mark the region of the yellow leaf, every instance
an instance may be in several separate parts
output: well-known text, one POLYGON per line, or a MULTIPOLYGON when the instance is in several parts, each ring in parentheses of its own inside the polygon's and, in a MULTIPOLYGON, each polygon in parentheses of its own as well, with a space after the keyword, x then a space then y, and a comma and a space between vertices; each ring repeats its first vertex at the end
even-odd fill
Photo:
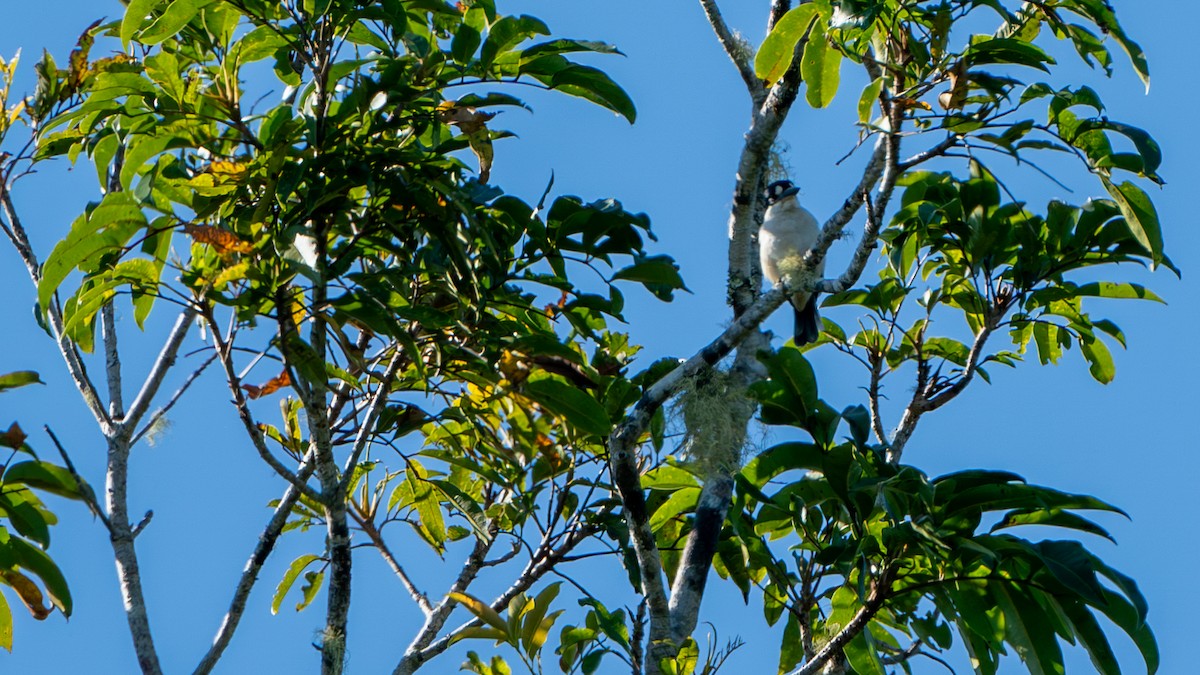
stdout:
POLYGON ((458 592, 451 592, 448 597, 453 600, 461 604, 470 612, 478 618, 493 627, 507 634, 508 630, 508 625, 495 610, 481 600, 467 594, 458 592))

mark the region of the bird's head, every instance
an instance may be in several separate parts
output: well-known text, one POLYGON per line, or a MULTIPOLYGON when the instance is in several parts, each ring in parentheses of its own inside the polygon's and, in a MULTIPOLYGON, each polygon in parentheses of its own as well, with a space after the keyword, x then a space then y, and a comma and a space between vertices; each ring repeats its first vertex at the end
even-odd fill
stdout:
POLYGON ((799 191, 798 187, 788 180, 781 180, 772 183, 767 187, 766 192, 767 201, 768 205, 772 205, 788 197, 796 195, 799 191))

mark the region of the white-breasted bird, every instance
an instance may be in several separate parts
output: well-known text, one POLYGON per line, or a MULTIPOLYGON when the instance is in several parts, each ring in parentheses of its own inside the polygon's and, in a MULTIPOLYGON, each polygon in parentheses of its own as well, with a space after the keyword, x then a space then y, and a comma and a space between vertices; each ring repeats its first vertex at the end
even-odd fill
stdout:
MULTIPOLYGON (((768 206, 759 235, 760 262, 763 273, 773 286, 786 274, 794 273, 804 255, 816 242, 820 229, 816 218, 799 204, 797 197, 799 189, 786 179, 770 184, 767 189, 768 206)), ((817 308, 817 293, 797 292, 790 298, 795 314, 794 341, 797 346, 817 341, 822 327, 817 308)), ((824 273, 824 259, 813 272, 819 275, 824 273)))

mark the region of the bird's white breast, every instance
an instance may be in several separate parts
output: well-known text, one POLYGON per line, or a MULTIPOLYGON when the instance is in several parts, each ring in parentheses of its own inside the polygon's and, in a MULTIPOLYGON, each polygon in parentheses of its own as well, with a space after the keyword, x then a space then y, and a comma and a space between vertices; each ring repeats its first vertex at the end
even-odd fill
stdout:
POLYGON ((798 204, 795 199, 788 199, 768 207, 759 236, 760 261, 764 274, 772 285, 777 284, 781 276, 778 264, 785 259, 801 256, 815 244, 819 231, 819 226, 814 216, 798 204))

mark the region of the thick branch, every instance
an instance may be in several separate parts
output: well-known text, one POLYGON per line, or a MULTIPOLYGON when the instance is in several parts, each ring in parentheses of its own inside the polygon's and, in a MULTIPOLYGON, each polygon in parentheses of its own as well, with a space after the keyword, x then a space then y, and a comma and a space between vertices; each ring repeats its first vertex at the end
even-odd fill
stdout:
POLYGON ((119 420, 124 416, 124 408, 122 388, 122 374, 115 323, 115 311, 111 300, 101 307, 101 324, 102 340, 105 352, 106 377, 109 395, 109 414, 112 419, 119 420))
POLYGON ((670 604, 671 634, 672 642, 677 645, 691 635, 697 625, 700 606, 709 572, 734 488, 734 481, 731 475, 721 475, 708 478, 702 490, 695 511, 693 529, 688 538, 680 561, 679 570, 671 590, 670 604))
POLYGON ((110 540, 117 568, 120 587, 128 625, 142 674, 156 675, 162 672, 152 637, 134 542, 134 534, 128 517, 127 498, 128 461, 130 446, 129 436, 118 434, 108 439, 108 458, 106 472, 106 505, 110 521, 110 540))

